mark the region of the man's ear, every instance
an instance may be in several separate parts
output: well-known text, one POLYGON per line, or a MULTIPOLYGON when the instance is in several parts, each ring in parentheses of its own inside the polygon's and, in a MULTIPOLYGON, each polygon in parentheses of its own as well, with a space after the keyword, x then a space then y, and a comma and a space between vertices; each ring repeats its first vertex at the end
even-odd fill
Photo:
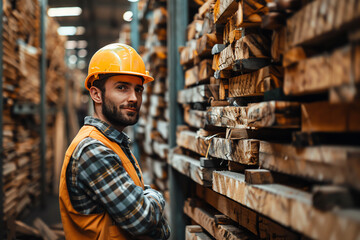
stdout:
POLYGON ((103 100, 102 97, 102 93, 100 89, 94 86, 91 86, 90 91, 89 89, 90 95, 91 97, 94 102, 97 103, 101 104, 103 100))

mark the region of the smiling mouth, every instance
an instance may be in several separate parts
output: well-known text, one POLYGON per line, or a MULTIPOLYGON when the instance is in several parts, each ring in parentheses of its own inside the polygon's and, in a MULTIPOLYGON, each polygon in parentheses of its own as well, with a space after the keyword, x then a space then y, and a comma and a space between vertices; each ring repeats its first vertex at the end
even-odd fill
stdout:
POLYGON ((137 109, 135 108, 121 108, 131 112, 137 112, 137 109))

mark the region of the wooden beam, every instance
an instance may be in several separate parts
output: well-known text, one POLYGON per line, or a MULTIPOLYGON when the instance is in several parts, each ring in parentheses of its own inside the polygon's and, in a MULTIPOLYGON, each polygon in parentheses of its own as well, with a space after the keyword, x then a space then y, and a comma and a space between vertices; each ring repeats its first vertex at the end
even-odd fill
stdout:
POLYGON ((211 240, 211 239, 203 229, 198 225, 187 225, 185 229, 185 240, 211 240))
POLYGON ((260 145, 259 165, 263 168, 310 179, 317 181, 331 182, 337 184, 346 184, 360 190, 360 167, 357 160, 360 155, 360 151, 358 147, 330 146, 295 147, 295 146, 289 144, 269 143, 261 140, 260 145))
POLYGON ((245 182, 251 184, 270 184, 274 182, 273 178, 270 171, 265 169, 246 169, 245 172, 245 182))
POLYGON ((228 18, 232 16, 238 9, 239 5, 237 1, 235 0, 217 0, 214 7, 214 22, 217 24, 225 24, 228 18))
POLYGON ((271 40, 270 36, 266 33, 265 33, 257 32, 259 33, 255 33, 247 35, 243 37, 235 42, 234 53, 234 59, 236 60, 240 60, 254 58, 270 58, 270 52, 271 40))
POLYGON ((153 152, 157 155, 162 159, 167 159, 169 148, 169 147, 168 143, 163 143, 156 141, 154 141, 153 139, 151 144, 153 148, 153 152))
POLYGON ((224 171, 220 172, 214 170, 213 175, 213 190, 230 198, 278 222, 312 238, 327 239, 337 236, 341 236, 347 238, 355 239, 360 236, 360 211, 355 209, 349 211, 341 210, 324 212, 318 210, 312 206, 312 195, 306 192, 292 188, 277 184, 259 185, 249 185, 245 183, 245 177, 243 174, 224 171))
POLYGON ((39 231, 42 237, 46 240, 57 240, 58 238, 58 237, 40 218, 36 218, 33 223, 33 224, 39 231))
POLYGON ((268 13, 267 2, 272 2, 269 0, 244 0, 241 6, 241 11, 240 13, 238 9, 238 14, 242 14, 242 16, 238 16, 238 19, 243 21, 238 21, 238 25, 241 26, 245 27, 253 25, 255 23, 260 24, 262 21, 262 16, 268 13))
POLYGON ((299 235, 285 228, 279 224, 264 217, 252 210, 227 197, 215 192, 211 189, 196 185, 196 196, 204 200, 213 207, 236 222, 243 227, 247 229, 251 232, 263 239, 271 236, 270 240, 271 239, 299 239, 299 235))
POLYGON ((335 207, 344 208, 353 208, 355 207, 353 198, 352 197, 349 189, 345 187, 339 186, 330 185, 326 185, 324 186, 317 186, 313 187, 312 191, 313 193, 313 197, 312 201, 314 207, 323 211, 328 211, 334 209, 335 207))
POLYGON ((314 93, 327 90, 332 87, 347 84, 360 83, 360 73, 357 69, 354 64, 357 58, 360 59, 360 45, 352 46, 351 44, 336 50, 329 54, 327 53, 300 61, 296 64, 285 68, 284 87, 284 93, 287 95, 297 95, 310 93, 314 93))
POLYGON ((172 167, 181 173, 187 176, 197 183, 204 186, 211 186, 212 184, 212 173, 214 169, 215 168, 204 168, 200 166, 200 161, 198 160, 185 155, 174 153, 172 153, 170 157, 170 163, 172 167))
POLYGON ((268 102, 264 102, 251 104, 248 105, 247 117, 248 121, 248 126, 260 127, 264 127, 279 126, 292 128, 296 127, 296 128, 300 126, 300 104, 295 102, 273 101, 268 102))
POLYGON ((227 107, 211 107, 207 110, 206 121, 207 119, 206 124, 220 127, 224 127, 243 128, 247 126, 247 107, 246 107, 225 106, 227 107))
POLYGON ((236 140, 221 138, 214 137, 210 142, 209 155, 213 157, 218 158, 224 159, 250 165, 254 165, 258 164, 259 144, 259 140, 251 139, 236 140))
POLYGON ((356 27, 360 19, 360 5, 358 1, 350 0, 337 1, 327 0, 322 1, 314 1, 308 4, 287 20, 287 44, 288 48, 294 47, 300 45, 316 45, 327 44, 330 39, 336 39, 337 36, 345 35, 344 32, 356 27))
POLYGON ((328 102, 316 102, 314 103, 310 103, 302 104, 301 107, 302 120, 301 123, 301 130, 307 132, 339 132, 360 131, 360 103, 342 104, 331 104, 328 102))
POLYGON ((184 103, 208 102, 210 98, 213 98, 214 100, 218 100, 219 85, 211 84, 207 84, 205 85, 201 85, 186 89, 181 90, 178 92, 178 96, 177 99, 179 103, 186 104, 184 103))
POLYGON ((191 109, 190 106, 186 106, 188 107, 184 108, 184 121, 189 125, 196 128, 203 128, 205 127, 207 111, 195 110, 191 109))
POLYGON ((222 40, 219 35, 215 34, 216 33, 212 33, 210 34, 206 34, 199 39, 197 40, 196 49, 198 56, 203 57, 210 57, 211 55, 211 51, 214 45, 222 43, 222 40))
POLYGON ((217 70, 231 70, 234 60, 234 55, 232 45, 230 44, 223 50, 220 53, 217 70))
POLYGON ((205 137, 198 136, 196 132, 188 131, 183 131, 179 132, 176 140, 177 144, 177 145, 190 150, 197 153, 202 156, 205 156, 208 148, 209 141, 205 139, 205 137))
POLYGON ((186 44, 186 46, 179 48, 180 56, 180 64, 184 66, 189 66, 193 65, 194 58, 196 57, 195 51, 196 49, 196 45, 197 41, 194 39, 189 41, 186 44))
POLYGON ((210 59, 205 59, 200 62, 199 67, 198 79, 199 83, 207 81, 209 81, 212 76, 213 78, 214 72, 214 71, 212 68, 212 60, 210 59))
POLYGON ((256 94, 263 93, 271 89, 281 87, 282 85, 282 79, 283 71, 281 67, 273 66, 268 66, 263 68, 262 68, 257 71, 247 74, 240 75, 236 77, 229 79, 229 97, 233 97, 250 96, 256 94))
MULTIPOLYGON (((210 211, 204 207, 198 206, 193 206, 195 199, 189 199, 185 201, 184 208, 184 213, 194 220, 197 223, 201 226, 208 232, 216 239, 240 240, 245 238, 250 240, 251 239, 255 239, 255 237, 243 230, 232 225, 227 225, 219 224, 221 225, 216 224, 215 215, 217 211, 210 211)), ((200 206, 200 203, 196 204, 200 206)))
POLYGON ((196 65, 195 66, 185 71, 184 77, 185 79, 185 86, 187 86, 188 87, 196 84, 199 83, 199 67, 200 66, 196 65))

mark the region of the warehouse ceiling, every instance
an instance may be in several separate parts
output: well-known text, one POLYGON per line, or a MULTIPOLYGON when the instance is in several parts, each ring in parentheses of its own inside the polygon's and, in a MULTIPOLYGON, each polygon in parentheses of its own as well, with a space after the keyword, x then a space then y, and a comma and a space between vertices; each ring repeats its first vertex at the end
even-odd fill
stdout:
MULTIPOLYGON (((131 10, 131 3, 127 0, 52 0, 48 0, 48 8, 61 7, 79 7, 82 9, 82 13, 78 16, 62 17, 53 17, 61 26, 77 26, 84 27, 85 30, 83 34, 71 36, 68 36, 68 40, 87 40, 87 45, 86 47, 87 53, 84 57, 84 49, 80 56, 83 57, 83 67, 86 68, 90 58, 98 49, 107 44, 118 41, 119 37, 119 33, 123 24, 128 23, 123 20, 123 15, 126 11, 131 10)), ((77 47, 75 49, 67 51, 67 55, 74 55, 80 58, 77 54, 81 49, 77 47)))

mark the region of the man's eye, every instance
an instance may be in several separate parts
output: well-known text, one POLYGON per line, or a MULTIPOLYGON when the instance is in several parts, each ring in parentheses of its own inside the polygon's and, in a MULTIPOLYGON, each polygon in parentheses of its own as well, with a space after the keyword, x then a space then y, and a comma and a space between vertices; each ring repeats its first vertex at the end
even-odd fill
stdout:
POLYGON ((125 90, 126 88, 127 87, 123 85, 119 85, 117 88, 120 90, 125 90))
POLYGON ((142 88, 136 88, 136 91, 140 93, 142 93, 144 89, 142 88))

